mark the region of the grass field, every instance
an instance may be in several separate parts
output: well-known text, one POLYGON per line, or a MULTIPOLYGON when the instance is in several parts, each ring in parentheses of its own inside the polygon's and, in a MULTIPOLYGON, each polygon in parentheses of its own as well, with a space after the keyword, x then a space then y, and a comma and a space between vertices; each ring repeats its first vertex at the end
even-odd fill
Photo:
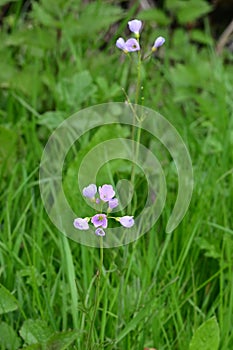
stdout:
MULTIPOLYGON (((233 221, 232 217, 233 199, 233 77, 232 54, 226 47, 220 55, 215 54, 216 41, 211 32, 207 15, 211 9, 205 0, 199 0, 199 13, 186 8, 194 1, 180 9, 172 6, 171 0, 163 10, 139 10, 136 2, 126 12, 117 2, 99 1, 87 3, 69 0, 41 0, 37 2, 15 1, 8 6, 6 1, 0 1, 4 15, 0 30, 0 121, 1 230, 0 236, 0 349, 99 349, 140 350, 146 348, 161 350, 233 350, 233 221), (194 188, 191 203, 183 220, 172 233, 166 233, 165 228, 177 195, 178 180, 174 160, 158 142, 154 144, 143 134, 140 141, 156 155, 162 165, 167 181, 167 198, 164 210, 158 221, 148 232, 133 243, 115 248, 101 250, 83 245, 69 239, 56 228, 50 220, 42 203, 39 186, 39 168, 43 150, 53 130, 65 119, 84 108, 108 102, 124 102, 126 98, 122 88, 133 101, 137 78, 136 53, 131 54, 132 62, 114 45, 118 37, 130 37, 126 23, 133 18, 141 19, 144 25, 140 40, 145 52, 149 51, 156 37, 163 35, 167 42, 141 68, 141 82, 143 86, 144 105, 159 112, 176 128, 189 150, 194 174, 194 188), (203 26, 189 29, 187 24, 198 19, 203 26), (174 15, 177 20, 176 27, 172 26, 174 15)), ((80 194, 74 186, 76 166, 90 149, 105 139, 117 137, 119 131, 127 138, 131 138, 131 129, 126 127, 117 131, 100 127, 85 134, 67 156, 63 172, 63 181, 66 195, 74 209, 79 208, 80 194)), ((114 186, 123 178, 130 179, 132 167, 122 162, 110 165, 97 180, 97 184, 110 183, 114 186)), ((135 181, 135 195, 132 215, 139 215, 145 194, 145 179, 136 170, 135 181)))

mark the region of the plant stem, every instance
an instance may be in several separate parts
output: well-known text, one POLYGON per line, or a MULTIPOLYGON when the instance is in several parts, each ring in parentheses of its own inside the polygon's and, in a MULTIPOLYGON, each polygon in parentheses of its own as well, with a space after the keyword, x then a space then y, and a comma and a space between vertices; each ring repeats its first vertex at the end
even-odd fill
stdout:
POLYGON ((135 104, 138 104, 140 92, 141 84, 141 61, 142 63, 141 57, 141 53, 142 52, 138 51, 138 56, 137 73, 137 80, 136 91, 135 100, 135 104))
MULTIPOLYGON (((132 133, 131 138, 134 142, 135 138, 135 128, 136 120, 140 120, 137 117, 137 105, 139 102, 140 93, 141 87, 141 65, 142 61, 141 57, 141 53, 142 52, 138 51, 138 55, 137 72, 137 80, 135 96, 135 104, 134 109, 136 108, 133 119, 132 133)), ((133 162, 131 170, 131 182, 133 187, 134 187, 135 179, 135 162, 137 161, 138 153, 138 146, 137 144, 135 149, 135 144, 133 143, 132 151, 133 153, 133 162)), ((136 141, 137 143, 140 142, 140 137, 141 133, 140 126, 137 130, 137 134, 136 141)), ((130 210, 131 212, 131 207, 130 210)))
MULTIPOLYGON (((91 350, 92 348, 92 338, 97 311, 98 311, 100 302, 100 286, 102 274, 103 266, 103 237, 100 237, 100 246, 99 253, 100 251, 99 267, 96 274, 96 286, 95 299, 93 313, 91 321, 91 323, 87 338, 87 350, 91 350)), ((94 340, 93 338, 93 342, 94 344, 94 340)))

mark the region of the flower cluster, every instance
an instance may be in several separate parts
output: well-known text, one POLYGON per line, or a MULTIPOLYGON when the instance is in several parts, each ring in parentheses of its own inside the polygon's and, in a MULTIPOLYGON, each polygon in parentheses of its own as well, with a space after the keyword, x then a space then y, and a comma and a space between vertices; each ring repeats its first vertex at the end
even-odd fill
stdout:
POLYGON ((119 203, 117 198, 115 198, 115 191, 111 185, 105 184, 99 187, 97 192, 97 187, 95 184, 91 184, 84 188, 82 192, 83 196, 87 198, 91 201, 95 203, 100 208, 100 212, 92 217, 78 218, 74 219, 74 227, 80 230, 89 230, 89 221, 93 224, 96 229, 95 231, 96 235, 101 236, 105 236, 105 231, 102 229, 106 229, 108 225, 108 218, 114 219, 119 222, 123 227, 129 228, 134 225, 134 221, 133 216, 113 217, 109 217, 109 213, 115 208, 117 207, 119 203), (103 209, 103 206, 107 206, 107 214, 102 213, 103 209))
MULTIPOLYGON (((126 41, 121 37, 117 39, 116 44, 117 47, 122 50, 126 53, 130 52, 139 51, 140 49, 139 39, 142 26, 142 22, 139 20, 135 19, 128 22, 128 25, 131 32, 134 33, 136 38, 131 38, 126 41)), ((161 36, 159 36, 155 41, 153 46, 152 47, 152 52, 156 51, 157 49, 165 43, 165 38, 161 36)))

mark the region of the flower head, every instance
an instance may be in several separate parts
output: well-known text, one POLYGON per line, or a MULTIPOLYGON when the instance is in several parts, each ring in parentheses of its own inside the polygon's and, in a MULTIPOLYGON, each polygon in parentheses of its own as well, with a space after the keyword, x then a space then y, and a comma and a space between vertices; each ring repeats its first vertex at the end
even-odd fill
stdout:
POLYGON ((95 227, 103 226, 101 227, 106 228, 107 228, 107 216, 104 214, 97 214, 92 217, 91 221, 95 227))
POLYGON ((159 36, 155 41, 153 47, 152 46, 152 51, 156 51, 157 49, 158 48, 164 44, 165 42, 165 38, 161 36, 159 36))
POLYGON ((136 20, 129 21, 128 24, 129 28, 131 32, 135 33, 136 37, 139 37, 139 33, 142 26, 142 22, 140 20, 134 19, 136 20))
POLYGON ((134 225, 134 221, 133 216, 126 216, 118 218, 118 220, 121 224, 123 226, 129 228, 133 226, 134 225))
POLYGON ((97 191, 97 188, 95 184, 90 184, 89 186, 85 187, 84 186, 83 193, 82 191, 84 197, 90 198, 94 198, 97 191))
POLYGON ((125 50, 127 50, 129 52, 139 51, 140 50, 140 46, 137 40, 133 38, 128 39, 125 43, 125 50))
POLYGON ((105 231, 101 228, 97 228, 95 232, 96 235, 101 236, 105 236, 105 231))
MULTIPOLYGON (((108 219, 114 219, 119 222, 123 227, 129 228, 134 225, 134 220, 133 216, 129 216, 117 217, 109 216, 110 212, 119 205, 119 200, 115 197, 115 192, 112 185, 106 184, 99 186, 97 194, 97 188, 95 184, 91 184, 86 187, 82 191, 84 196, 91 199, 95 204, 96 210, 102 211, 101 212, 91 217, 80 218, 76 218, 73 223, 75 228, 81 230, 89 230, 89 222, 91 222, 95 229, 95 234, 98 236, 105 236, 106 234, 104 230, 108 227, 108 219), (107 206, 106 214, 101 213, 107 206)), ((129 40, 135 40, 137 43, 136 39, 131 39, 129 40)))
POLYGON ((117 198, 112 198, 114 199, 109 200, 108 205, 109 205, 109 209, 112 209, 117 207, 119 203, 117 198))
POLYGON ((87 230, 89 229, 88 220, 89 219, 77 218, 76 218, 73 223, 74 227, 80 230, 87 230))
POLYGON ((117 39, 116 44, 117 47, 122 50, 125 51, 125 40, 121 37, 117 39))
POLYGON ((112 186, 110 185, 105 184, 105 185, 99 187, 99 191, 100 199, 105 202, 107 202, 113 198, 115 194, 115 191, 114 191, 112 186))
POLYGON ((118 40, 117 38, 116 45, 117 47, 122 50, 126 53, 131 52, 138 51, 140 50, 140 46, 137 40, 133 38, 132 38, 129 39, 125 42, 123 38, 119 38, 118 40))

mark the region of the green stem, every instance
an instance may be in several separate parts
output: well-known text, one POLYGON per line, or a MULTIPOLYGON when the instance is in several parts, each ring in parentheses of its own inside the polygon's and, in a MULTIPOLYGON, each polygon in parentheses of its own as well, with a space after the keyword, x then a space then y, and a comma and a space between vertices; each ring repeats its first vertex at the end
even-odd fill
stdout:
POLYGON ((142 52, 138 51, 138 56, 137 73, 137 80, 136 91, 135 100, 135 104, 138 104, 140 92, 141 86, 141 61, 142 63, 141 58, 141 53, 142 52))
POLYGON ((156 51, 154 50, 150 52, 150 53, 143 57, 143 61, 147 59, 152 56, 152 54, 156 51))
MULTIPOLYGON (((135 105, 137 105, 139 100, 140 91, 141 87, 141 55, 140 51, 138 51, 138 55, 137 72, 137 80, 135 96, 135 105)), ((131 139, 134 140, 135 136, 135 128, 136 118, 135 114, 138 112, 136 110, 134 114, 133 121, 132 132, 131 139)))
MULTIPOLYGON (((141 64, 142 62, 141 53, 142 52, 138 51, 138 55, 137 74, 137 82, 135 96, 135 105, 137 105, 139 102, 140 93, 141 89, 141 64)), ((131 170, 131 183, 134 188, 135 178, 135 162, 137 161, 138 153, 138 146, 137 144, 135 149, 135 145, 133 142, 132 152, 133 150, 133 162, 131 170)), ((135 138, 135 128, 136 120, 138 120, 137 115, 137 111, 136 109, 134 115, 133 120, 132 133, 131 138, 134 142, 135 138)), ((141 131, 139 127, 137 130, 136 142, 140 142, 140 139, 141 131)), ((136 107, 137 109, 137 106, 135 106, 136 107)), ((131 212, 131 207, 130 210, 131 212)))
POLYGON ((103 265, 103 237, 100 237, 100 253, 99 268, 96 274, 96 286, 95 299, 93 313, 91 321, 91 323, 87 337, 87 350, 91 350, 92 348, 92 338, 97 311, 98 311, 100 302, 100 284, 102 275, 103 265))
MULTIPOLYGON (((141 135, 141 128, 139 123, 137 130, 136 144, 135 155, 135 161, 137 161, 139 152, 139 148, 141 135)), ((135 204, 132 209, 133 209, 132 212, 134 214, 136 207, 135 209, 135 204)), ((134 168, 134 176, 133 181, 135 181, 135 165, 134 168)))

